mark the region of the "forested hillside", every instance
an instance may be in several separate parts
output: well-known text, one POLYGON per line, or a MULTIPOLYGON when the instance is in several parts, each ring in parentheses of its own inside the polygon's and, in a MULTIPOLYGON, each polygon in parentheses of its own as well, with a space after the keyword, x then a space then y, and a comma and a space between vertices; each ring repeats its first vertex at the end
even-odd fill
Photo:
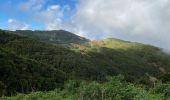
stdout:
MULTIPOLYGON (((85 84, 77 87, 77 88, 84 93, 89 91, 84 92, 80 89, 90 88, 94 81, 98 81, 95 85, 97 90, 93 90, 97 92, 96 98, 92 98, 92 100, 98 100, 97 95, 102 95, 98 92, 104 91, 100 89, 100 85, 106 88, 112 88, 110 87, 105 87, 106 82, 108 76, 116 76, 120 74, 125 77, 123 84, 127 84, 127 87, 122 89, 130 88, 130 90, 136 91, 141 87, 141 93, 146 92, 141 95, 146 95, 153 96, 150 92, 144 88, 137 85, 135 85, 134 90, 130 85, 137 84, 141 84, 149 88, 154 87, 156 83, 163 82, 168 84, 169 80, 170 60, 170 55, 166 53, 161 49, 153 46, 130 42, 120 40, 111 38, 102 40, 94 41, 90 41, 87 39, 77 36, 65 31, 59 31, 59 33, 53 34, 54 31, 49 32, 43 31, 23 31, 9 32, 0 30, 0 35, 0 77, 0 95, 14 95, 19 92, 20 93, 26 93, 40 91, 47 91, 57 89, 62 93, 66 87, 64 86, 64 82, 71 80, 81 80, 86 81, 89 85, 85 84), (74 44, 74 46, 68 48, 69 44, 74 44)), ((78 95, 79 91, 74 90, 76 87, 72 87, 74 94, 67 94, 76 98, 80 98, 78 95)), ((164 98, 164 93, 160 94, 160 96, 159 92, 155 94, 160 98, 164 98)), ((114 94, 116 95, 109 95, 113 97, 121 98, 124 94, 120 95, 114 94)), ((61 96, 64 94, 58 94, 61 96)), ((114 85, 109 83, 107 84, 114 85)))
POLYGON ((60 44, 64 46, 70 46, 72 44, 81 44, 89 41, 88 39, 78 36, 70 32, 62 30, 45 31, 41 31, 37 30, 33 31, 29 30, 17 30, 15 31, 7 31, 13 33, 14 33, 18 35, 24 36, 37 40, 44 42, 51 43, 51 44, 55 44, 59 45, 60 44))

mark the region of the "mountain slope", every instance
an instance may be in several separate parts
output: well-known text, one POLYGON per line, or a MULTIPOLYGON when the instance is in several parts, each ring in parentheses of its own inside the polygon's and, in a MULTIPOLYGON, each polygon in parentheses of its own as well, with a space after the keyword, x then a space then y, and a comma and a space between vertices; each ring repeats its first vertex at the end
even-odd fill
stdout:
POLYGON ((62 30, 45 31, 38 31, 24 30, 26 31, 22 30, 19 30, 15 31, 11 31, 11 32, 19 35, 24 36, 37 40, 48 43, 57 44, 61 44, 66 46, 70 46, 72 44, 81 44, 89 41, 89 40, 82 37, 76 35, 70 32, 62 30))
MULTIPOLYGON (((91 41, 84 46, 84 48, 74 49, 65 48, 61 45, 51 45, 51 43, 44 41, 43 42, 36 39, 31 38, 2 31, 0 31, 0 48, 8 52, 16 55, 17 57, 22 58, 29 59, 38 63, 39 65, 29 62, 29 64, 34 64, 31 66, 41 66, 42 63, 46 68, 51 68, 55 71, 47 71, 51 76, 47 74, 47 78, 55 75, 56 70, 60 71, 66 74, 61 74, 61 77, 65 75, 67 79, 75 79, 92 80, 105 81, 107 76, 112 76, 120 74, 124 75, 127 81, 136 82, 141 82, 146 75, 150 76, 157 77, 161 76, 168 72, 170 67, 170 56, 162 51, 161 49, 152 46, 135 43, 128 42, 115 39, 109 39, 98 41, 97 42, 91 41)), ((55 84, 61 83, 63 82, 53 81, 54 77, 48 84, 45 89, 39 88, 39 85, 36 85, 37 90, 48 90, 53 89, 57 87, 63 87, 58 85, 52 85, 55 84)), ((13 70, 12 68, 18 67, 17 62, 9 69, 13 70)), ((3 62, 11 58, 2 58, 3 62)), ((7 64, 2 62, 1 67, 5 66, 7 64)), ((38 74, 37 78, 38 77, 43 77, 43 74, 38 74)), ((24 64, 21 60, 18 64, 24 64)), ((40 73, 44 73, 43 70, 40 70, 40 73)), ((3 83, 7 80, 1 80, 3 83)), ((57 75, 56 78, 60 79, 57 75)), ((4 71, 3 67, 1 71, 4 71)), ((64 76, 63 78, 60 78, 64 80, 64 76)), ((17 90, 15 91, 22 92, 17 90)), ((16 58, 12 58, 13 60, 16 58)), ((30 86, 29 89, 31 91, 30 86)), ((35 73, 34 72, 29 73, 35 73)), ((13 86, 16 87, 16 85, 13 86)), ((35 71, 37 74, 36 70, 35 71)))
POLYGON ((28 49, 27 50, 25 43, 26 43, 29 45, 33 45, 34 43, 36 46, 36 41, 33 41, 16 35, 5 33, 7 32, 0 31, 0 76, 0 95, 12 95, 18 92, 26 93, 32 91, 38 91, 42 90, 44 91, 51 90, 57 88, 61 88, 63 85, 66 78, 66 74, 60 70, 54 67, 48 63, 39 61, 31 58, 31 57, 24 56, 17 54, 18 53, 3 45, 9 42, 12 42, 8 44, 14 44, 9 46, 12 46, 10 47, 16 49, 16 51, 24 53, 25 52, 26 52, 29 54, 27 51, 28 49), (18 45, 17 44, 21 46, 21 45, 25 46, 21 51, 14 45, 18 45), (26 41, 23 44, 24 41, 21 41, 22 39, 26 41), (28 44, 32 42, 32 44, 28 44))
POLYGON ((0 93, 4 93, 2 94, 7 95, 15 94, 16 92, 20 92, 25 93, 31 91, 49 90, 63 86, 64 81, 66 78, 65 79, 65 74, 61 71, 51 66, 44 63, 39 62, 31 59, 20 57, 15 54, 1 48, 0 49, 0 77, 0 86, 1 88, 0 93))

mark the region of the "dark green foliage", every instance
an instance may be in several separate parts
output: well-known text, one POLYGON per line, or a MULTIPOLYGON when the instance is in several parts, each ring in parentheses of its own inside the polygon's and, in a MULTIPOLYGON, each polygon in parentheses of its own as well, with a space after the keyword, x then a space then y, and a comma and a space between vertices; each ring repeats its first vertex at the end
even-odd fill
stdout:
POLYGON ((170 83, 170 72, 168 73, 167 73, 159 77, 161 78, 158 79, 162 80, 162 82, 166 83, 170 83))
POLYGON ((67 46, 68 46, 72 43, 77 43, 79 44, 84 43, 89 41, 89 40, 82 37, 76 35, 70 32, 69 32, 62 30, 46 31, 38 31, 24 30, 26 31, 22 30, 18 30, 14 32, 11 33, 13 33, 24 36, 30 37, 30 38, 45 42, 55 44, 61 44, 67 46))
POLYGON ((160 93, 164 94, 165 97, 170 99, 170 83, 167 83, 163 84, 157 84, 157 86, 152 90, 156 93, 160 93))
POLYGON ((122 76, 119 76, 115 77, 109 77, 106 83, 99 83, 95 81, 90 82, 84 81, 79 81, 75 80, 75 81, 72 80, 67 83, 62 91, 57 91, 57 90, 46 93, 38 92, 26 95, 21 95, 21 94, 14 97, 2 97, 3 100, 18 100, 20 97, 20 99, 29 100, 70 100, 164 100, 165 98, 166 97, 162 94, 157 93, 153 93, 150 91, 145 90, 142 86, 135 85, 124 81, 122 76))
MULTIPOLYGON (((169 63, 170 57, 170 56, 165 54, 159 50, 154 50, 150 51, 146 50, 136 50, 136 47, 134 50, 133 48, 125 50, 120 49, 116 49, 104 47, 92 47, 88 49, 81 51, 84 53, 84 57, 89 61, 96 64, 94 65, 97 69, 97 72, 101 73, 99 74, 105 76, 109 74, 110 75, 115 75, 119 73, 123 74, 126 78, 127 80, 132 82, 137 79, 138 79, 142 76, 143 76, 147 73, 152 76, 159 76, 164 73, 162 73, 159 68, 161 67, 165 70, 168 71, 170 66, 170 61, 169 63)), ((140 49, 147 48, 147 46, 146 46, 144 46, 140 49)))
POLYGON ((158 100, 162 100, 163 98, 163 96, 159 95, 153 95, 142 88, 143 87, 136 86, 133 84, 128 83, 122 80, 124 78, 121 76, 117 76, 119 77, 112 77, 114 78, 109 77, 107 82, 103 83, 103 84, 93 81, 94 82, 89 82, 83 81, 78 84, 80 85, 74 85, 78 83, 77 82, 76 80, 74 84, 73 83, 74 81, 69 82, 66 86, 64 90, 65 96, 63 97, 68 98, 69 96, 74 98, 70 99, 72 100, 79 100, 77 99, 86 100, 139 100, 137 99, 146 100, 154 100, 154 98, 158 100))
POLYGON ((3 96, 5 93, 4 94, 5 90, 6 87, 4 83, 0 81, 0 96, 3 96))
POLYGON ((19 57, 12 53, 10 53, 2 49, 0 49, 0 77, 0 89, 1 95, 11 95, 17 93, 15 92, 20 92, 25 93, 30 91, 47 90, 47 91, 58 87, 62 87, 63 84, 65 79, 65 74, 61 71, 58 70, 54 68, 49 65, 44 64, 30 59, 24 58, 19 57))
POLYGON ((109 39, 103 40, 102 44, 95 45, 91 42, 87 43, 84 48, 77 49, 73 48, 65 48, 65 44, 76 43, 85 43, 86 39, 81 40, 81 39, 74 38, 68 41, 65 40, 71 37, 75 37, 68 33, 63 36, 63 33, 56 33, 57 35, 54 41, 50 42, 51 35, 47 35, 48 31, 34 31, 36 32, 28 31, 18 31, 14 34, 2 31, 0 31, 0 61, 1 59, 0 65, 1 79, 0 79, 2 91, 5 89, 8 95, 18 92, 38 91, 41 90, 45 91, 47 90, 51 90, 58 87, 62 88, 63 82, 65 78, 70 79, 94 80, 102 82, 106 81, 106 76, 112 76, 120 74, 124 75, 126 80, 130 82, 136 82, 140 83, 142 80, 145 85, 145 82, 149 82, 149 79, 143 78, 147 72, 149 76, 159 77, 163 75, 169 71, 170 63, 170 56, 162 51, 161 49, 152 46, 134 43, 119 40, 115 39, 109 39), (62 41, 67 41, 64 43, 60 43, 56 42, 60 37, 62 41), (164 69, 167 72, 161 72, 160 68, 164 69), (24 35, 29 37, 23 37, 15 34, 24 35), (9 86, 3 86, 7 84, 9 86), (40 36, 42 32, 42 37, 40 36), (63 45, 57 45, 61 44, 63 45))
MULTIPOLYGON (((60 69, 69 74, 69 76, 77 77, 83 77, 81 78, 86 79, 105 80, 105 75, 116 75, 121 73, 121 74, 125 75, 126 79, 129 81, 133 81, 139 78, 147 73, 153 76, 158 76, 161 74, 159 70, 160 66, 166 70, 169 68, 170 64, 170 56, 164 53, 158 48, 151 46, 150 46, 139 44, 128 42, 116 39, 106 39, 102 41, 104 41, 104 45, 103 46, 97 45, 98 46, 93 45, 89 47, 89 46, 76 52, 70 50, 62 47, 50 45, 50 44, 41 43, 37 41, 28 39, 26 38, 21 38, 20 36, 20 39, 10 40, 3 46, 9 49, 10 49, 15 52, 19 55, 25 56, 38 61, 47 63, 56 67, 60 69)), ((43 39, 49 36, 45 36, 54 32, 52 31, 16 31, 16 33, 26 34, 30 35, 27 37, 33 37, 37 38, 36 36, 37 34, 40 39, 43 39)), ((69 32, 65 37, 64 33, 66 32, 63 33, 59 31, 60 32, 55 34, 59 34, 58 39, 63 34, 65 38, 74 37, 69 35, 69 32)), ((51 43, 48 39, 44 42, 51 43)), ((8 38, 10 37, 5 37, 8 38)))

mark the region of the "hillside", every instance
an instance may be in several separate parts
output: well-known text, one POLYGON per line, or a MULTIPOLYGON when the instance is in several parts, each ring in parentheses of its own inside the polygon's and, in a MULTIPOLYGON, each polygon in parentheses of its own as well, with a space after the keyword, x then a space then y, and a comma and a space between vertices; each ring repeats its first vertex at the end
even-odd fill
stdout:
MULTIPOLYGON (((26 93, 29 91, 48 90, 50 90, 58 87, 62 87, 65 80, 66 79, 65 74, 65 73, 60 70, 57 69, 46 63, 42 62, 26 57, 18 55, 14 52, 8 49, 9 48, 4 48, 2 47, 4 46, 0 45, 0 77, 0 95, 4 94, 5 95, 12 95, 17 93, 15 92, 19 92, 26 93)), ((8 38, 4 38, 5 34, 8 37, 9 34, 8 34, 1 32, 0 35, 0 39, 1 45, 3 42, 4 44, 7 39, 18 38, 20 38, 14 35, 10 35, 8 38)))
MULTIPOLYGON (((5 87, 1 91, 2 95, 12 95, 18 92, 26 93, 32 91, 45 91, 52 90, 56 88, 63 88, 64 83, 63 82, 70 79, 81 80, 85 80, 89 81, 96 80, 100 82, 106 81, 106 76, 114 76, 120 74, 124 75, 126 81, 136 83, 144 84, 149 86, 153 86, 153 83, 148 81, 150 77, 159 78, 163 76, 169 72, 170 66, 170 56, 162 51, 161 49, 148 45, 141 44, 137 43, 133 43, 116 39, 107 39, 96 41, 90 41, 82 48, 66 48, 65 43, 73 43, 71 42, 65 42, 64 46, 55 42, 55 44, 48 41, 43 40, 35 38, 34 37, 36 34, 32 37, 19 34, 19 35, 10 32, 0 31, 0 40, 1 60, 1 64, 0 68, 2 73, 0 81, 2 86, 5 87), (27 70, 28 67, 33 68, 33 70, 27 70), (34 81, 25 81, 30 79, 34 81), (9 85, 8 84, 9 82, 13 82, 9 85), (9 91, 6 87, 10 88, 9 91), (11 77, 15 76, 16 78, 11 77), (35 82, 31 83, 28 82, 35 82)), ((81 41, 79 40, 73 40, 76 41, 81 41)))
POLYGON ((89 40, 82 37, 76 35, 70 32, 62 30, 45 31, 41 31, 37 30, 38 31, 24 30, 17 30, 15 31, 11 31, 9 32, 14 33, 18 35, 24 36, 37 40, 44 42, 50 43, 53 44, 61 44, 66 46, 70 46, 72 44, 82 44, 89 41, 89 40))

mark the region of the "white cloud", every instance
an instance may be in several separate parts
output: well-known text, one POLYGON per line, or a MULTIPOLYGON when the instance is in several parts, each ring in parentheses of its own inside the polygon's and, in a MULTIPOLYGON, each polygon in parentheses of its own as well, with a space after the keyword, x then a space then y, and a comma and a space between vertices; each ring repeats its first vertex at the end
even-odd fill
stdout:
POLYGON ((35 16, 37 19, 38 20, 45 23, 45 29, 50 30, 60 29, 62 26, 62 21, 63 13, 59 5, 50 5, 52 6, 48 6, 46 10, 43 10, 36 14, 35 15, 35 16))
POLYGON ((23 11, 36 11, 41 9, 45 3, 45 0, 27 0, 27 2, 23 2, 18 5, 18 8, 23 11))
POLYGON ((10 30, 14 30, 12 31, 17 30, 25 30, 29 29, 30 25, 20 22, 14 19, 8 19, 8 29, 10 30))
POLYGON ((69 6, 67 6, 67 5, 61 8, 60 5, 54 4, 56 5, 45 5, 46 1, 44 0, 28 0, 27 2, 23 2, 18 5, 20 6, 18 6, 21 11, 27 12, 27 14, 29 13, 31 19, 37 22, 40 22, 44 24, 45 26, 44 30, 55 30, 62 29, 62 28, 64 25, 62 21, 63 15, 64 12, 70 10, 69 6))
POLYGON ((78 1, 77 7, 75 11, 72 11, 69 6, 61 6, 56 4, 54 5, 45 5, 46 1, 44 0, 29 0, 26 2, 24 2, 19 5, 19 8, 25 12, 28 12, 30 16, 34 21, 38 21, 45 24, 45 29, 49 30, 60 29, 66 29, 70 31, 74 32, 79 35, 87 37, 92 39, 96 38, 100 38, 109 37, 109 36, 127 40, 139 42, 152 44, 161 47, 170 49, 169 44, 170 46, 170 27, 169 29, 170 23, 170 0, 82 0, 78 1), (63 14, 72 12, 70 16, 71 20, 66 22, 63 14))
POLYGON ((85 30, 87 33, 83 34, 92 38, 96 37, 100 37, 101 38, 111 36, 120 38, 128 40, 136 41, 140 42, 153 44, 162 47, 167 48, 170 44, 170 27, 169 29, 170 23, 170 1, 168 0, 80 0, 79 4, 77 6, 77 10, 73 17, 73 22, 76 28, 85 30))

